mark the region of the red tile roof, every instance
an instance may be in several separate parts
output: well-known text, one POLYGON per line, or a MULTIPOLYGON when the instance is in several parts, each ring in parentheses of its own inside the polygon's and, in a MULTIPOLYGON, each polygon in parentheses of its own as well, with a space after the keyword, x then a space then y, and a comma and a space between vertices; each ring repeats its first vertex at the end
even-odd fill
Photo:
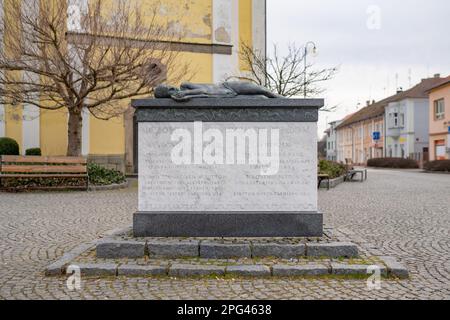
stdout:
POLYGON ((433 90, 437 89, 445 85, 450 84, 450 76, 447 77, 442 79, 443 80, 439 82, 435 85, 431 87, 428 91, 429 92, 433 90))
POLYGON ((345 118, 343 122, 337 127, 338 129, 352 124, 358 122, 378 117, 383 115, 385 111, 385 107, 390 103, 399 101, 410 98, 428 98, 428 90, 433 87, 439 84, 437 83, 442 83, 444 79, 440 78, 430 78, 426 79, 423 79, 420 83, 408 90, 400 92, 394 95, 372 104, 358 111, 349 117, 345 118))

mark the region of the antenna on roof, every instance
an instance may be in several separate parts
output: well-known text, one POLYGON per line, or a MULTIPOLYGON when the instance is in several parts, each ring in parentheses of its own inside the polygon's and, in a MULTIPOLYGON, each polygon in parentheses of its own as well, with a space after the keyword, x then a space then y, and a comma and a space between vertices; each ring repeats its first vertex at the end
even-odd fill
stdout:
POLYGON ((397 72, 395 75, 395 85, 396 91, 399 86, 398 81, 399 83, 399 75, 397 72))
POLYGON ((411 68, 409 68, 408 73, 409 88, 413 87, 412 86, 412 72, 411 68))

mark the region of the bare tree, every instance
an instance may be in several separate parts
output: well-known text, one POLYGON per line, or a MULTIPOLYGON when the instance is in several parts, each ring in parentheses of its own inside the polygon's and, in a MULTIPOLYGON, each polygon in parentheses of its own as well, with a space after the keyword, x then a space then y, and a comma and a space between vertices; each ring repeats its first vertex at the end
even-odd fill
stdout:
POLYGON ((249 71, 248 76, 239 76, 238 78, 251 81, 263 86, 283 96, 290 97, 301 96, 314 97, 324 92, 323 87, 319 85, 324 82, 332 79, 337 72, 337 68, 314 69, 314 65, 310 63, 305 63, 307 56, 307 52, 304 47, 299 47, 290 44, 286 55, 280 55, 277 45, 273 46, 272 57, 267 57, 262 53, 245 44, 241 44, 240 58, 247 67, 249 71))
POLYGON ((4 26, 5 49, 0 55, 0 103, 7 105, 17 106, 26 104, 49 110, 66 109, 69 115, 68 126, 68 145, 67 156, 77 156, 81 154, 82 117, 85 110, 97 118, 106 120, 121 115, 127 109, 119 102, 135 97, 152 94, 154 86, 166 80, 166 75, 170 73, 170 80, 176 83, 189 74, 188 66, 175 63, 178 51, 174 48, 175 35, 170 33, 168 23, 157 16, 158 6, 154 6, 150 12, 142 13, 139 7, 132 6, 129 1, 115 1, 113 6, 109 0, 92 0, 86 8, 70 4, 75 1, 50 1, 28 0, 20 2, 22 7, 9 9, 9 13, 4 15, 4 26))

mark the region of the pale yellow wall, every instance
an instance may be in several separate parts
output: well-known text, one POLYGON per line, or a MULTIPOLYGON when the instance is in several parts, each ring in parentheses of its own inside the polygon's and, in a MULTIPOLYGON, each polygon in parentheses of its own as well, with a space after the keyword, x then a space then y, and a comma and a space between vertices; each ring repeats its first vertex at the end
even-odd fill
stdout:
MULTIPOLYGON (((212 43, 212 0, 167 0, 163 2, 159 12, 162 18, 170 17, 172 30, 184 30, 182 41, 197 43, 212 43)), ((117 155, 125 153, 125 134, 123 116, 107 121, 97 119, 91 115, 89 123, 89 153, 95 155, 117 155)), ((41 148, 44 155, 65 155, 67 150, 67 111, 62 109, 57 111, 41 110, 40 125, 40 138, 41 148)), ((182 64, 189 63, 191 73, 184 80, 202 83, 213 83, 213 56, 208 54, 184 52, 179 54, 178 61, 182 64)), ((5 112, 5 122, 6 135, 17 140, 21 145, 22 139, 22 106, 13 107, 7 106, 5 112)), ((252 44, 252 0, 239 0, 239 24, 240 40, 252 44)), ((141 2, 144 10, 155 0, 141 2)), ((17 0, 3 0, 11 5, 17 4, 17 0)), ((122 102, 128 106, 130 100, 122 102)), ((5 33, 5 40, 9 37, 5 33)))
MULTIPOLYGON (((155 8, 157 13, 155 22, 168 27, 169 33, 177 39, 170 40, 179 40, 187 42, 202 43, 211 43, 212 39, 212 0, 144 0, 128 0, 131 9, 138 5, 149 23, 153 17, 155 8)), ((105 16, 112 11, 110 8, 115 3, 112 1, 107 1, 104 8, 105 16)), ((91 0, 91 5, 96 2, 91 0)))
MULTIPOLYGON (((248 46, 252 46, 253 41, 252 36, 253 31, 252 6, 252 0, 239 0, 239 26, 240 44, 244 43, 248 46)), ((240 60, 240 69, 243 71, 249 71, 249 67, 244 61, 240 60)))
POLYGON ((50 110, 40 109, 40 140, 42 153, 43 155, 58 156, 62 156, 66 155, 67 151, 68 120, 67 110, 63 109, 57 110, 50 110))
POLYGON ((91 115, 90 118, 90 154, 99 155, 117 155, 125 153, 125 141, 124 130, 123 117, 118 117, 108 120, 101 120, 96 118, 91 115))
MULTIPOLYGON (((100 120, 91 115, 90 118, 90 140, 89 138, 90 148, 89 153, 93 155, 120 155, 125 153, 125 132, 123 116, 106 121, 104 120, 100 120)), ((179 53, 178 60, 181 64, 189 63, 193 75, 190 81, 202 83, 208 83, 212 82, 212 57, 210 54, 190 53, 179 53)), ((123 101, 121 105, 126 106, 131 101, 123 101)), ((169 76, 169 83, 170 81, 170 74, 169 76)))

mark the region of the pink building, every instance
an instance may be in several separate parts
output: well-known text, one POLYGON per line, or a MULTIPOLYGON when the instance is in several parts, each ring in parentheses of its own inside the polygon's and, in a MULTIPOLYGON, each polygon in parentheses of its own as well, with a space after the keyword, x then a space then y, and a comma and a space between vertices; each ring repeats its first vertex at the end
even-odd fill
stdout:
POLYGON ((439 160, 450 159, 450 76, 445 78, 429 90, 429 99, 430 103, 429 112, 429 141, 430 161, 439 160))

